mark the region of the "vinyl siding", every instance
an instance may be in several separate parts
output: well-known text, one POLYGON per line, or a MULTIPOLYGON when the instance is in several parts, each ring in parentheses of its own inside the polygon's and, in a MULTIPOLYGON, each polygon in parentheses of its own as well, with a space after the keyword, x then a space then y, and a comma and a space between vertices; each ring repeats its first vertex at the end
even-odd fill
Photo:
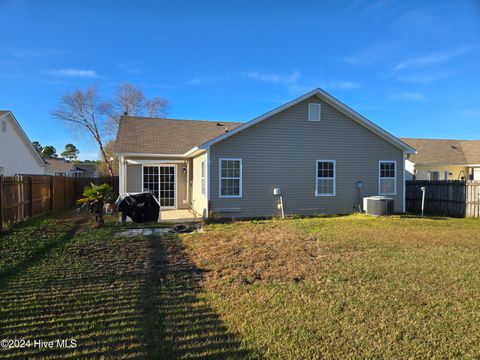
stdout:
POLYGON ((142 179, 142 166, 140 165, 127 165, 127 171, 126 169, 127 177, 127 192, 140 192, 143 190, 142 179))
POLYGON ((202 195, 201 190, 201 161, 207 161, 207 157, 205 153, 193 159, 193 172, 192 195, 192 205, 193 209, 198 215, 203 216, 206 214, 207 204, 208 204, 207 197, 207 191, 205 191, 205 195, 202 195))
MULTIPOLYGON (((176 163, 168 164, 160 164, 163 165, 171 165, 176 166, 177 183, 177 209, 189 209, 190 207, 187 197, 187 174, 182 172, 182 168, 188 166, 186 161, 185 163, 174 164, 176 163)), ((133 165, 129 164, 131 165, 127 165, 126 175, 127 181, 127 192, 138 192, 142 191, 143 187, 142 172, 142 165, 133 165)), ((147 164, 146 166, 155 166, 159 164, 147 164)), ((136 161, 140 158, 135 158, 136 161)), ((163 159, 157 159, 160 160, 165 160, 163 159)))
POLYGON ((363 181, 364 185, 360 192, 360 197, 378 195, 378 160, 397 160, 397 195, 393 196, 395 203, 395 210, 400 213, 403 208, 403 151, 396 147, 316 97, 312 97, 224 140, 211 146, 210 164, 211 178, 211 210, 223 217, 275 216, 281 214, 277 207, 278 199, 273 194, 273 188, 280 187, 283 192, 285 214, 343 214, 352 212, 359 201, 356 185, 357 181, 363 181), (243 163, 243 198, 219 198, 219 161, 221 157, 241 158, 243 163), (316 160, 336 160, 336 196, 326 197, 315 197, 316 179, 315 168, 316 160), (308 102, 321 103, 321 122, 308 121, 308 102), (224 212, 223 209, 234 209, 239 212, 224 212))

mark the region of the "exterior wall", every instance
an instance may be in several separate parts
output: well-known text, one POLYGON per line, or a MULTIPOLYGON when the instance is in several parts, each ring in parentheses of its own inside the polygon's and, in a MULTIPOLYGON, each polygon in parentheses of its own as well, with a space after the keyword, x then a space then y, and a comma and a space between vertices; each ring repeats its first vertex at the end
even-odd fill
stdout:
POLYGON ((354 211, 354 207, 359 204, 359 197, 378 195, 378 160, 395 160, 397 164, 396 184, 395 207, 396 212, 403 212, 403 193, 404 189, 403 176, 404 159, 402 150, 389 143, 316 97, 312 97, 212 146, 210 150, 210 209, 223 217, 279 216, 278 199, 273 194, 273 189, 278 187, 282 188, 285 214, 342 214, 354 211), (243 167, 243 198, 219 198, 219 161, 221 157, 241 158, 243 167), (336 160, 336 196, 315 196, 316 182, 316 160, 336 160), (308 121, 308 102, 321 103, 321 122, 308 121), (359 195, 356 186, 357 180, 364 183, 359 195))
POLYGON ((201 161, 207 161, 207 155, 203 154, 193 159, 193 169, 192 192, 192 207, 195 212, 201 216, 206 216, 208 204, 207 197, 207 190, 203 196, 201 190, 201 161))
MULTIPOLYGON (((187 198, 187 172, 183 173, 182 168, 187 168, 189 165, 187 161, 180 163, 175 163, 176 160, 165 158, 147 159, 152 162, 144 165, 138 164, 126 164, 126 186, 127 192, 139 192, 143 190, 142 168, 145 166, 171 165, 176 166, 176 174, 177 178, 176 181, 177 189, 176 194, 177 198, 176 200, 178 209, 190 209, 189 201, 187 198), (155 162, 155 160, 162 161, 172 160, 172 163, 163 163, 155 162)), ((126 160, 148 160, 144 158, 140 158, 126 157, 126 160)))
POLYGON ((6 121, 6 131, 4 134, 1 130, 1 123, 0 126, 0 167, 3 167, 3 176, 13 176, 17 174, 45 174, 45 169, 35 157, 33 151, 30 147, 29 140, 24 138, 23 134, 19 130, 13 119, 8 115, 1 117, 0 121, 6 121))
POLYGON ((126 168, 126 176, 127 180, 126 184, 127 192, 140 192, 143 190, 142 179, 142 165, 127 165, 126 168))
POLYGON ((434 165, 428 166, 423 166, 415 165, 415 176, 416 180, 429 180, 428 173, 432 171, 439 171, 440 180, 461 180, 463 176, 463 178, 468 180, 469 171, 468 167, 458 166, 438 166, 434 165), (445 172, 448 172, 448 179, 445 178, 445 172))

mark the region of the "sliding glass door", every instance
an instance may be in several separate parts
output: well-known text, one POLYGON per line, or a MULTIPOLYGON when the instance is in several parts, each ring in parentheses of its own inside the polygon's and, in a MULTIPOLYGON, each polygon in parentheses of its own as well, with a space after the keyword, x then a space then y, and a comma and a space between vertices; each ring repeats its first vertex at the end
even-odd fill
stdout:
POLYGON ((173 209, 176 208, 176 165, 162 165, 158 166, 143 166, 143 187, 144 191, 150 191, 159 200, 161 208, 167 209, 169 208, 173 209))

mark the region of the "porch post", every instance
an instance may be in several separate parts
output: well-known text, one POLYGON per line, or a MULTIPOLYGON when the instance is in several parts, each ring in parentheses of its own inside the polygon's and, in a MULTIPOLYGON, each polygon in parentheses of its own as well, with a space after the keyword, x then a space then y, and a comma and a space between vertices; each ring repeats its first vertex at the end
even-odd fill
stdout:
POLYGON ((123 156, 121 156, 118 158, 119 164, 119 192, 121 193, 125 193, 126 191, 126 166, 125 161, 123 156))

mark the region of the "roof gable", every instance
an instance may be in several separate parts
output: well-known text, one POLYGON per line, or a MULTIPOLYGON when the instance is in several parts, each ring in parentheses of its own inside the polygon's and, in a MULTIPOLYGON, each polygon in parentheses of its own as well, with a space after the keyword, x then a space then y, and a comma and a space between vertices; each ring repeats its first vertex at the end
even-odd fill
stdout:
POLYGON ((7 110, 0 110, 0 119, 8 118, 11 120, 10 122, 25 145, 36 161, 41 165, 45 165, 44 161, 35 149, 32 144, 30 140, 11 111, 7 110))
POLYGON ((202 144, 200 148, 206 148, 235 134, 287 109, 313 96, 316 96, 347 116, 360 124, 380 137, 409 154, 415 153, 415 149, 373 123, 352 109, 321 89, 317 88, 301 96, 250 121, 239 126, 230 132, 222 134, 213 139, 202 144))

